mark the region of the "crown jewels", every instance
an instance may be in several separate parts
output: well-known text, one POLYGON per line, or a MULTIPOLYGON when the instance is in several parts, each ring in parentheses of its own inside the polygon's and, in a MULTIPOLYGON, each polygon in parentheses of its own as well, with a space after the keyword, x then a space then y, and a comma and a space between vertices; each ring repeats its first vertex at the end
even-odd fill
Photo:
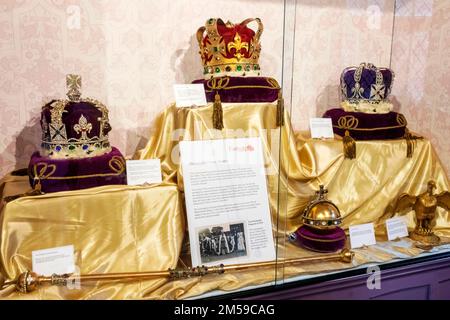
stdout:
POLYGON ((340 83, 343 101, 341 105, 345 111, 352 112, 377 113, 388 113, 394 108, 387 98, 391 91, 394 78, 394 72, 387 68, 378 68, 370 63, 362 63, 357 67, 348 67, 342 71, 340 83))
POLYGON ((206 26, 198 28, 197 35, 204 71, 205 78, 220 77, 225 75, 234 76, 260 76, 260 67, 258 63, 261 49, 260 39, 263 29, 262 21, 258 18, 254 18, 247 19, 238 24, 234 24, 230 22, 225 23, 220 19, 212 18, 206 21, 206 26), (246 25, 252 22, 257 22, 258 28, 256 32, 251 29, 246 25))
POLYGON ((66 83, 68 90, 67 95, 70 100, 54 100, 43 106, 41 115, 42 139, 42 147, 45 154, 52 158, 81 158, 97 156, 104 154, 111 151, 111 147, 108 140, 108 133, 111 129, 108 117, 108 109, 100 102, 96 100, 88 98, 81 98, 81 76, 70 74, 66 78, 66 83))

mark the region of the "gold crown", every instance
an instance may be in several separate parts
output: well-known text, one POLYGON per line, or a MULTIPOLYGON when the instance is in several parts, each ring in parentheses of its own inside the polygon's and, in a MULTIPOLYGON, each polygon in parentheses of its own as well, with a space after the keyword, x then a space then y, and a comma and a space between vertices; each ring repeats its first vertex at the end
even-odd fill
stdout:
POLYGON ((304 210, 302 218, 303 223, 313 228, 320 229, 331 229, 335 228, 341 224, 342 220, 340 212, 337 206, 326 198, 327 189, 325 189, 323 185, 320 185, 320 190, 316 192, 316 198, 310 202, 304 210))
POLYGON ((225 75, 238 76, 260 76, 259 58, 261 49, 260 39, 263 29, 262 21, 258 18, 250 18, 245 20, 238 24, 234 24, 230 22, 224 23, 222 19, 216 19, 212 18, 206 21, 206 25, 199 28, 197 32, 197 38, 199 45, 204 71, 205 78, 220 77, 225 75), (256 32, 246 25, 254 21, 259 26, 256 32))

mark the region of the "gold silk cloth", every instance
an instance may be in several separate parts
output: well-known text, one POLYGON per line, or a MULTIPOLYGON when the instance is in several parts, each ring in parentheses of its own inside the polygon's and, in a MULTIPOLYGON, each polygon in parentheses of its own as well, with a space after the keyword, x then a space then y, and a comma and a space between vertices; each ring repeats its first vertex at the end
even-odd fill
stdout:
MULTIPOLYGON (((261 137, 263 146, 270 205, 273 225, 278 226, 279 236, 296 230, 300 225, 300 217, 304 208, 321 183, 328 189, 327 197, 337 205, 343 217, 343 228, 347 229, 349 225, 373 222, 377 229, 377 234, 384 235, 385 208, 402 193, 418 194, 426 191, 427 182, 431 179, 435 180, 438 192, 449 189, 449 183, 445 172, 428 139, 414 141, 414 152, 412 158, 406 158, 407 145, 405 139, 394 140, 356 141, 356 159, 344 159, 343 144, 340 138, 325 140, 308 138, 308 133, 293 133, 288 113, 284 112, 285 124, 282 128, 276 128, 276 103, 223 103, 224 128, 221 132, 212 128, 212 107, 178 108, 174 105, 169 106, 155 122, 155 132, 144 149, 140 150, 135 157, 141 159, 160 158, 165 181, 177 183, 180 190, 183 190, 182 170, 180 170, 178 144, 182 140, 204 140, 222 138, 261 137)), ((437 234, 450 236, 450 214, 438 208, 439 213, 436 223, 437 234)), ((414 212, 407 214, 409 227, 414 228, 414 212)))
MULTIPOLYGON (((144 148, 134 156, 139 159, 160 158, 165 182, 159 186, 144 187, 110 186, 18 199, 1 207, 2 228, 0 254, 1 276, 7 280, 14 279, 19 273, 31 268, 31 250, 74 244, 80 273, 156 271, 174 267, 181 252, 180 266, 189 263, 188 247, 181 244, 185 230, 184 206, 181 202, 183 186, 182 173, 179 167, 178 141, 191 140, 261 136, 263 145, 271 212, 279 259, 318 255, 298 247, 286 241, 287 234, 297 228, 302 210, 320 184, 324 184, 329 190, 328 198, 338 205, 344 218, 343 226, 371 222, 377 226, 377 245, 354 250, 356 254, 352 264, 337 262, 307 263, 294 266, 240 271, 175 281, 164 279, 125 283, 113 282, 99 282, 81 283, 81 289, 70 289, 63 287, 43 287, 32 294, 19 294, 10 286, 0 291, 0 298, 7 299, 186 299, 209 293, 224 293, 259 285, 266 285, 301 275, 308 275, 345 269, 370 263, 412 258, 425 253, 408 239, 387 242, 383 226, 384 210, 388 203, 404 192, 417 194, 424 191, 428 180, 435 179, 438 192, 448 189, 448 180, 428 140, 417 140, 412 158, 406 158, 406 140, 374 141, 357 141, 357 159, 344 159, 342 140, 311 140, 305 134, 293 133, 288 116, 285 112, 285 127, 275 127, 276 103, 242 104, 223 104, 224 131, 212 130, 212 105, 195 108, 176 108, 173 104, 164 111, 155 123, 155 133, 144 148)), ((0 184, 1 197, 25 192, 29 186, 25 178, 7 176, 0 184)), ((450 216, 439 209, 436 224, 437 233, 446 244, 450 235, 450 216)), ((410 229, 414 226, 413 213, 409 212, 408 219, 410 229)), ((434 249, 445 249, 446 245, 434 249)))
MULTIPOLYGON (((76 271, 83 274, 157 270, 166 270, 177 265, 183 241, 185 222, 180 195, 175 185, 166 183, 161 185, 141 186, 105 186, 83 190, 53 193, 39 196, 20 198, 6 204, 2 201, 1 220, 0 270, 2 279, 14 279, 21 273, 32 268, 31 251, 69 245, 74 245, 76 271)), ((156 279, 148 281, 124 284, 120 283, 81 283, 81 290, 62 287, 46 287, 25 295, 16 292, 12 285, 0 291, 0 299, 126 299, 144 297, 167 281, 166 279, 156 279)), ((2 197, 21 193, 29 189, 28 177, 16 177, 9 175, 1 182, 2 197)))

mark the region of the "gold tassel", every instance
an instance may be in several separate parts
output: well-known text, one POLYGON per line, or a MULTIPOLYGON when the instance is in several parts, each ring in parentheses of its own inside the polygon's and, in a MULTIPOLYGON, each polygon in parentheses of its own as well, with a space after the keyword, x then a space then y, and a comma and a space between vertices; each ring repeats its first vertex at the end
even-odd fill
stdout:
POLYGON ((215 96, 215 100, 213 106, 213 127, 216 129, 221 130, 224 128, 223 121, 223 113, 222 106, 220 98, 220 95, 216 92, 215 96))
POLYGON ((277 105, 277 109, 276 122, 277 127, 283 126, 284 124, 284 98, 283 100, 281 89, 280 89, 278 93, 277 105))
POLYGON ((407 145, 407 158, 412 158, 415 148, 415 140, 420 139, 424 138, 423 137, 414 135, 410 133, 408 129, 406 127, 404 137, 406 141, 407 145))
POLYGON ((7 203, 19 198, 27 196, 32 196, 45 194, 41 191, 41 184, 39 179, 37 179, 37 183, 35 184, 34 189, 26 192, 22 194, 19 194, 5 197, 4 200, 7 203))
POLYGON ((345 132, 345 136, 343 137, 344 153, 345 158, 354 159, 356 156, 356 145, 355 141, 350 135, 349 131, 347 129, 345 132))

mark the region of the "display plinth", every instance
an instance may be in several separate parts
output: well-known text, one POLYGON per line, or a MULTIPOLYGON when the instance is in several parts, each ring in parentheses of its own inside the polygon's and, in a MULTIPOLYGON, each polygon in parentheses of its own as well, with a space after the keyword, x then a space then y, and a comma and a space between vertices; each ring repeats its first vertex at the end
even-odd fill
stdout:
MULTIPOLYGON (((220 131, 212 129, 212 103, 205 107, 189 108, 177 108, 172 104, 160 116, 155 124, 155 135, 151 137, 146 147, 138 152, 137 159, 160 158, 165 181, 177 183, 180 190, 183 190, 182 172, 179 165, 178 144, 180 140, 194 140, 257 136, 262 137, 270 204, 274 223, 278 221, 278 226, 285 226, 285 230, 278 230, 280 235, 293 232, 300 226, 302 210, 322 183, 328 190, 328 198, 337 205, 343 218, 342 228, 347 229, 349 225, 373 222, 377 228, 377 234, 384 235, 385 208, 402 193, 418 194, 426 190, 427 182, 433 179, 436 183, 438 192, 449 189, 448 179, 430 141, 426 138, 414 141, 414 151, 411 158, 407 158, 407 143, 405 139, 360 141, 356 142, 357 153, 355 159, 345 159, 343 152, 343 144, 340 138, 324 140, 309 138, 309 132, 293 133, 288 112, 284 112, 285 126, 276 128, 276 103, 232 103, 223 105, 225 130, 220 131)), ((439 213, 436 223, 437 234, 450 236, 450 216, 438 208, 439 213)), ((410 212, 408 216, 408 228, 415 228, 414 213, 410 212)))
MULTIPOLYGON (((32 197, 23 197, 2 205, 1 212, 1 228, 0 269, 2 278, 15 279, 20 273, 32 268, 31 251, 74 244, 75 263, 79 273, 94 273, 163 270, 176 267, 181 249, 185 227, 185 219, 181 209, 182 205, 176 186, 169 184, 162 185, 142 187, 120 186, 106 186, 76 191, 61 192, 32 197)), ((0 299, 121 299, 145 297, 146 293, 153 291, 165 283, 166 278, 126 284, 116 283, 87 283, 81 285, 81 289, 61 287, 46 287, 28 295, 18 294, 12 286, 0 291, 0 299)), ((3 196, 25 192, 28 188, 28 178, 7 176, 1 185, 3 190, 3 196)))

